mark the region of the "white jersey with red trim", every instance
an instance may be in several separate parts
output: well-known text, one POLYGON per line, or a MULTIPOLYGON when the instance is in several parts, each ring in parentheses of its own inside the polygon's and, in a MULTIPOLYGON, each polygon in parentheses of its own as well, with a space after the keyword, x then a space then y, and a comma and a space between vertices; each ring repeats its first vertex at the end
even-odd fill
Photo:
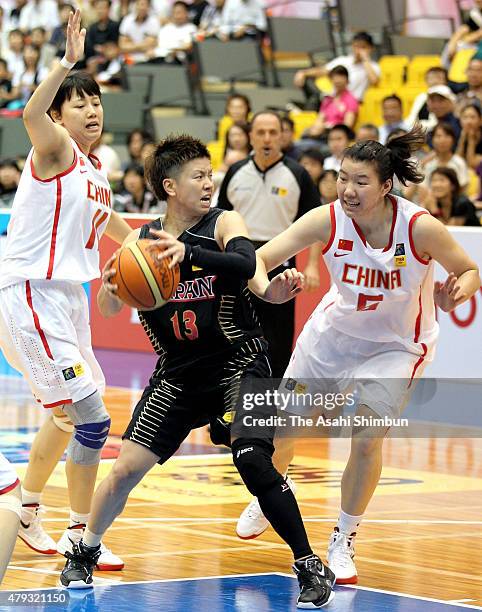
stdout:
POLYGON ((433 295, 433 261, 423 260, 414 249, 412 234, 413 223, 420 214, 427 214, 426 210, 402 198, 389 195, 393 208, 393 219, 388 243, 384 249, 373 249, 367 242, 360 227, 344 213, 339 200, 330 205, 331 223, 332 229, 330 238, 323 252, 333 283, 329 292, 325 295, 317 309, 323 311, 331 325, 336 329, 348 335, 376 342, 401 342, 410 351, 426 353, 436 340, 438 333, 433 295))
POLYGON ((67 170, 49 179, 40 179, 36 175, 32 157, 33 149, 29 153, 14 200, 6 241, 0 266, 0 288, 27 280, 61 280, 76 283, 84 283, 100 276, 98 242, 105 229, 111 214, 112 198, 110 186, 97 158, 83 154, 75 141, 71 140, 73 148, 73 163, 67 170))

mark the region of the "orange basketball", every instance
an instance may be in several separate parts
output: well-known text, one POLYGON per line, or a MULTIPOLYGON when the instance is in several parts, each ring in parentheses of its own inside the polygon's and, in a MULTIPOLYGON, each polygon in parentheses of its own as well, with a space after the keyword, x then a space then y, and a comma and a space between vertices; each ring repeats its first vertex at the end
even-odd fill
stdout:
POLYGON ((128 305, 139 310, 154 309, 161 307, 173 296, 180 279, 180 270, 177 264, 169 270, 170 258, 155 262, 152 255, 147 251, 147 247, 152 241, 145 239, 141 239, 129 243, 120 250, 112 267, 117 271, 110 282, 118 286, 117 294, 120 299, 128 305))

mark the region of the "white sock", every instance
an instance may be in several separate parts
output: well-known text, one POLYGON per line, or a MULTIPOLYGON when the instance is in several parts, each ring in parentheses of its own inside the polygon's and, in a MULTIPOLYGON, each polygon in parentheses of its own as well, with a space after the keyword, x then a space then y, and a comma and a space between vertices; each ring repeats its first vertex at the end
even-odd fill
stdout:
POLYGON ((350 515, 341 510, 340 509, 340 513, 337 525, 339 531, 350 536, 352 533, 356 533, 357 529, 361 522, 364 514, 357 516, 350 515))
POLYGON ((84 531, 84 532, 82 540, 85 545, 91 547, 96 547, 100 544, 102 537, 102 535, 95 534, 91 532, 87 527, 84 531))
POLYGON ((35 492, 27 491, 23 486, 21 487, 22 503, 23 505, 30 504, 39 504, 40 502, 41 496, 41 492, 35 492))
POLYGON ((89 513, 85 514, 81 514, 76 512, 72 510, 70 510, 70 522, 69 527, 73 527, 80 524, 86 525, 88 521, 89 515, 89 513))

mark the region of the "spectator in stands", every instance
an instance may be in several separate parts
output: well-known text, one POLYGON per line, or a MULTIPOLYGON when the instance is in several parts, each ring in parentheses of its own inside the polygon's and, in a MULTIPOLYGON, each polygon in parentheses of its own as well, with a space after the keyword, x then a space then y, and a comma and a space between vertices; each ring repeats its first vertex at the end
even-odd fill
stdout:
POLYGON ((196 26, 189 21, 188 5, 181 0, 177 0, 172 6, 171 17, 171 21, 160 28, 157 41, 157 47, 146 52, 151 63, 182 63, 186 58, 192 47, 193 39, 196 33, 196 26))
POLYGON ((248 122, 251 111, 251 104, 249 99, 246 95, 238 93, 230 94, 226 100, 225 115, 230 117, 233 122, 241 121, 248 122))
POLYGON ((465 48, 473 46, 475 48, 482 39, 482 0, 475 0, 475 4, 476 6, 471 9, 463 23, 452 35, 450 39, 446 50, 448 63, 450 63, 459 48, 465 48))
POLYGON ((347 68, 340 65, 331 69, 328 76, 333 87, 333 93, 324 97, 315 123, 307 130, 306 135, 310 137, 321 137, 326 134, 326 130, 337 124, 344 124, 352 129, 355 123, 359 105, 358 101, 348 89, 348 85, 349 77, 347 68))
POLYGON ((23 50, 24 48, 24 36, 21 30, 15 29, 10 31, 8 38, 8 48, 3 58, 7 61, 8 70, 12 78, 16 75, 20 75, 24 70, 23 50))
POLYGON ((385 144, 390 133, 397 129, 402 129, 404 130, 409 129, 403 118, 402 105, 402 101, 395 93, 384 98, 382 102, 382 111, 384 123, 379 129, 379 142, 385 144))
MULTIPOLYGON (((428 97, 427 92, 422 92, 415 98, 410 111, 406 119, 406 124, 410 126, 419 121, 426 129, 431 129, 436 125, 437 120, 433 114, 430 117, 430 112, 427 105, 428 97)), ((441 85, 449 86, 448 77, 448 71, 444 68, 439 66, 435 66, 428 69, 425 74, 425 81, 428 89, 441 85)))
POLYGON ((298 87, 303 88, 306 96, 311 103, 318 98, 315 108, 318 108, 319 100, 319 92, 312 80, 327 75, 335 66, 344 66, 349 72, 349 89, 358 101, 362 101, 366 89, 370 86, 376 86, 379 82, 381 71, 379 65, 370 58, 374 50, 373 38, 367 32, 359 32, 353 36, 351 47, 352 51, 350 55, 337 57, 329 62, 325 66, 315 67, 297 71, 294 78, 294 84, 298 87))
POLYGON ((17 161, 13 159, 5 159, 0 162, 0 207, 11 207, 20 179, 21 173, 17 161))
POLYGON ((13 99, 12 88, 12 84, 9 71, 8 73, 7 63, 5 59, 0 58, 0 108, 4 107, 13 99))
POLYGON ((127 14, 121 21, 119 31, 119 45, 120 51, 128 56, 130 63, 146 62, 148 59, 146 52, 156 47, 160 26, 159 20, 151 12, 151 4, 150 0, 136 0, 134 12, 127 14))
POLYGON ((321 175, 318 181, 318 188, 320 195, 320 201, 322 205, 328 204, 337 200, 338 198, 336 185, 338 176, 338 173, 334 170, 324 170, 321 175))
POLYGON ((156 144, 153 140, 149 140, 144 142, 141 148, 140 156, 141 158, 142 165, 145 166, 145 160, 152 154, 153 154, 156 149, 156 144))
POLYGON ((478 103, 470 103, 462 109, 460 120, 462 129, 457 148, 456 153, 464 159, 468 166, 476 170, 479 165, 482 161, 482 110, 478 103))
POLYGON ((476 215, 476 210, 474 205, 468 197, 461 193, 461 187, 458 180, 457 174, 452 168, 444 167, 438 167, 432 173, 430 178, 429 187, 421 189, 420 204, 429 210, 431 214, 439 219, 442 223, 450 225, 475 226, 480 227, 480 223, 476 215))
POLYGON ((34 28, 39 27, 43 27, 50 36, 54 29, 60 22, 57 2, 54 0, 29 0, 21 10, 18 28, 26 34, 34 28))
MULTIPOLYGON (((453 129, 455 136, 454 150, 459 138, 461 130, 460 122, 454 114, 454 110, 456 97, 447 85, 440 85, 429 88, 428 93, 428 106, 429 112, 432 112, 436 118, 438 123, 448 123, 453 129)), ((432 147, 433 130, 427 133, 427 144, 432 147)))
POLYGON ((482 59, 472 58, 467 67, 466 73, 467 77, 467 88, 459 94, 458 93, 455 113, 459 115, 462 108, 470 102, 475 101, 482 105, 482 59))
MULTIPOLYGON (((94 5, 96 13, 97 19, 87 30, 85 42, 85 58, 88 65, 91 58, 95 58, 95 64, 99 64, 106 60, 106 45, 110 43, 118 48, 119 30, 119 23, 110 19, 109 14, 111 4, 109 0, 95 0, 94 5)), ((111 55, 109 46, 107 49, 107 55, 111 55)))
POLYGON ((144 167, 136 163, 132 163, 126 168, 122 182, 122 191, 114 196, 114 210, 119 212, 138 213, 154 213, 159 211, 159 204, 155 196, 150 190, 147 185, 144 174, 144 167))
POLYGON ((14 75, 12 82, 12 95, 13 101, 9 103, 8 107, 14 109, 24 107, 35 90, 40 83, 48 75, 48 69, 40 65, 40 53, 39 49, 31 44, 24 46, 23 56, 24 64, 23 71, 19 74, 14 75))
POLYGON ((223 7, 224 9, 225 0, 214 0, 213 4, 207 4, 202 13, 198 30, 198 37, 200 40, 215 36, 223 40, 227 40, 227 35, 223 34, 221 30, 223 7))
POLYGON ((48 37, 45 28, 41 27, 35 27, 30 34, 30 43, 39 49, 40 53, 40 65, 50 70, 55 54, 55 48, 48 43, 48 37))
POLYGON ((379 141, 379 130, 377 126, 371 123, 365 123, 360 126, 357 131, 355 139, 357 143, 358 142, 364 140, 372 140, 379 141))
POLYGON ((289 157, 297 161, 302 151, 296 146, 294 142, 295 126, 294 121, 288 116, 286 115, 281 118, 282 129, 281 140, 281 148, 284 155, 289 157))
POLYGON ((328 147, 331 155, 324 160, 324 170, 333 170, 339 172, 344 151, 349 145, 354 138, 354 132, 344 124, 337 124, 330 129, 328 136, 328 147))
POLYGON ((456 172, 459 183, 462 189, 466 188, 469 182, 468 168, 464 159, 458 155, 454 153, 456 142, 456 135, 451 125, 446 123, 438 123, 433 132, 433 151, 422 162, 426 178, 424 185, 426 185, 433 171, 440 166, 451 168, 456 172))
POLYGON ((320 178, 323 173, 324 165, 324 156, 319 150, 315 149, 306 149, 301 155, 298 161, 300 165, 305 168, 315 184, 318 185, 320 178))
POLYGON ((206 8, 211 5, 206 0, 192 0, 192 2, 188 4, 189 20, 191 22, 197 27, 201 26, 200 25, 201 17, 206 8))
POLYGON ((100 161, 103 169, 106 171, 109 182, 114 185, 120 181, 121 181, 124 174, 121 168, 121 164, 119 156, 113 147, 108 144, 109 136, 104 133, 92 147, 90 152, 95 155, 100 161))
POLYGON ((60 24, 53 30, 52 35, 50 39, 49 44, 55 48, 55 56, 59 58, 63 57, 65 53, 65 46, 67 25, 70 12, 74 12, 74 7, 70 4, 61 4, 59 7, 60 24))
POLYGON ((229 166, 238 161, 247 157, 251 151, 250 135, 250 127, 249 123, 240 121, 232 124, 226 133, 223 157, 223 163, 226 165, 225 172, 229 166))
POLYGON ((220 29, 221 33, 232 39, 238 40, 246 37, 255 38, 267 31, 267 21, 264 7, 260 0, 226 0, 224 6, 222 14, 222 21, 220 29))
POLYGON ((20 15, 22 10, 25 6, 28 0, 14 0, 13 6, 4 5, 5 15, 2 25, 3 29, 9 32, 15 29, 19 29, 20 15))
POLYGON ((132 164, 132 163, 143 164, 143 160, 141 154, 143 145, 147 143, 152 143, 155 141, 149 132, 138 128, 131 131, 128 135, 126 140, 126 144, 130 160, 124 165, 123 169, 125 172, 125 167, 132 164))

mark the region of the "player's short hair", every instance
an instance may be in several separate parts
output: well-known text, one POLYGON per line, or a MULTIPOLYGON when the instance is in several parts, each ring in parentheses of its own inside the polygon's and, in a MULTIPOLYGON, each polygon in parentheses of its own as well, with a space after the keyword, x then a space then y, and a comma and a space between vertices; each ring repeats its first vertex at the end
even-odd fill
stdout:
POLYGON ((164 179, 169 178, 176 178, 180 173, 185 164, 195 159, 202 158, 206 158, 210 159, 210 154, 207 148, 201 141, 186 134, 179 135, 170 135, 159 143, 152 154, 145 161, 145 165, 146 177, 152 188, 156 196, 160 200, 166 200, 168 195, 164 188, 163 183, 164 179))
POLYGON ((47 113, 51 116, 53 111, 61 114, 61 108, 64 102, 71 99, 75 92, 82 97, 89 96, 97 96, 101 99, 101 93, 98 83, 87 72, 81 71, 77 71, 67 76, 61 84, 47 113))

